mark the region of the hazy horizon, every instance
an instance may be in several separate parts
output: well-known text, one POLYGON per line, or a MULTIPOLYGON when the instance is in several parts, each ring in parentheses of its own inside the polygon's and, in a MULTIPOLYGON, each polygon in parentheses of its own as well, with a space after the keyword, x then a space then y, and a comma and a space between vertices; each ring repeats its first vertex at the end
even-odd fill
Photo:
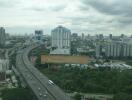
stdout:
MULTIPOLYGON (((12 35, 23 35, 27 34, 28 35, 36 33, 35 32, 35 30, 42 30, 44 35, 51 35, 51 30, 55 28, 56 27, 58 26, 52 27, 50 27, 46 29, 47 28, 41 27, 22 27, 18 26, 20 27, 3 27, 6 29, 6 33, 8 33, 12 35)), ((92 36, 98 34, 102 34, 106 36, 110 36, 108 35, 111 34, 114 36, 118 36, 122 34, 123 34, 127 36, 131 36, 132 34, 130 33, 126 33, 128 34, 121 32, 104 32, 106 31, 102 32, 96 31, 86 32, 82 31, 82 32, 80 31, 81 32, 74 31, 68 27, 66 28, 69 28, 71 31, 71 33, 78 33, 78 35, 82 35, 83 32, 85 34, 83 35, 87 35, 90 34, 92 36)), ((64 27, 66 27, 65 25, 64 27)))
POLYGON ((75 32, 81 34, 81 33, 90 34, 95 34, 100 33, 108 35, 110 33, 112 33, 118 35, 123 34, 127 35, 131 35, 132 31, 132 17, 131 19, 132 13, 131 11, 132 7, 132 1, 130 0, 101 0, 95 1, 97 0, 73 0, 72 2, 69 0, 61 1, 63 0, 0 0, 0 11, 3 13, 0 13, 0 25, 1 27, 5 27, 7 32, 13 34, 22 34, 29 33, 27 34, 34 32, 35 29, 42 29, 46 34, 50 34, 51 30, 59 25, 63 25, 65 27, 69 28, 72 32, 73 33, 75 32))

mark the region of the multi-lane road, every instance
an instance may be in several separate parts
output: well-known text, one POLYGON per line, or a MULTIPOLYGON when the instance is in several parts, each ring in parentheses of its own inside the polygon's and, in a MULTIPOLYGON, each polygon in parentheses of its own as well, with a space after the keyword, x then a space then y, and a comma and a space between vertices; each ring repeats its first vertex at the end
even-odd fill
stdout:
POLYGON ((70 97, 66 95, 67 94, 63 92, 56 84, 52 83, 52 81, 51 81, 45 76, 35 68, 29 60, 28 56, 30 51, 36 47, 37 46, 31 46, 33 47, 29 47, 22 50, 18 52, 16 59, 16 67, 20 73, 21 74, 21 78, 22 76, 26 82, 34 93, 38 99, 39 100, 70 100, 70 97))

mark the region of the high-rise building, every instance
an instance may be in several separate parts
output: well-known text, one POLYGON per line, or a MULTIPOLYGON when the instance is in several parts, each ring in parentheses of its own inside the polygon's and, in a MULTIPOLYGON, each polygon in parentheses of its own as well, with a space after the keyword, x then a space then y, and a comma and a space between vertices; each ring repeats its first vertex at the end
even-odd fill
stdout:
POLYGON ((70 50, 71 42, 70 44, 71 40, 71 31, 68 29, 62 26, 60 26, 56 27, 56 28, 52 30, 51 34, 52 38, 52 47, 55 47, 57 49, 53 51, 51 51, 51 54, 70 54, 70 50))
POLYGON ((99 38, 101 41, 104 37, 103 34, 99 34, 99 38))
POLYGON ((101 45, 97 44, 96 45, 96 56, 98 59, 101 55, 101 45))
POLYGON ((1 60, 0 58, 0 84, 4 82, 2 81, 5 81, 6 77, 6 71, 9 70, 9 60, 1 60))
POLYGON ((72 36, 74 38, 78 38, 78 33, 73 33, 72 36))
POLYGON ((106 52, 105 53, 107 57, 132 57, 132 44, 125 43, 121 42, 112 42, 107 44, 106 45, 106 52))
POLYGON ((2 27, 0 27, 0 47, 5 45, 6 39, 5 29, 2 27))
POLYGON ((109 38, 112 39, 112 34, 109 34, 109 38))
POLYGON ((70 44, 71 32, 70 30, 64 27, 60 26, 56 27, 58 28, 53 29, 51 33, 52 37, 52 47, 63 48, 70 48, 70 44))
MULTIPOLYGON (((105 56, 108 57, 115 57, 113 58, 120 57, 132 57, 132 44, 123 42, 111 41, 113 42, 106 43, 104 46, 105 52, 105 56)), ((97 44, 99 45, 96 45, 96 57, 98 57, 103 56, 101 55, 102 51, 103 48, 101 48, 101 44, 97 44)))
POLYGON ((78 34, 77 33, 73 33, 71 36, 71 41, 77 41, 78 39, 78 34))
POLYGON ((120 37, 123 38, 124 38, 125 35, 123 34, 122 33, 120 37))
POLYGON ((9 69, 9 60, 4 60, 0 59, 0 72, 7 72, 5 71, 9 69))
POLYGON ((43 31, 41 30, 35 30, 35 36, 36 40, 42 40, 43 35, 43 31))
POLYGON ((120 57, 122 55, 120 54, 122 49, 121 47, 121 43, 116 42, 112 42, 105 45, 105 55, 108 57, 120 57))
POLYGON ((82 34, 82 40, 86 39, 85 38, 85 36, 83 32, 82 34))
POLYGON ((4 34, 6 35, 6 39, 7 41, 10 37, 10 34, 8 33, 4 34))

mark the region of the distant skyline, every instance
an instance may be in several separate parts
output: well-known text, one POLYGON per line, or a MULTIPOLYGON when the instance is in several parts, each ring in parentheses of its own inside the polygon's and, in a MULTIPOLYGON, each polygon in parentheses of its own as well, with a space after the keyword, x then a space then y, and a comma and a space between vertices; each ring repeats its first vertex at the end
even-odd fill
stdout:
POLYGON ((71 0, 20 0, 0 0, 0 27, 4 27, 6 28, 6 32, 14 34, 23 34, 27 33, 28 34, 33 33, 35 29, 41 29, 43 30, 45 34, 50 34, 51 30, 57 26, 62 25, 68 28, 73 32, 79 33, 79 34, 83 33, 90 34, 104 33, 106 35, 110 34, 108 33, 112 33, 115 35, 125 34, 126 35, 131 35, 132 33, 132 10, 131 12, 132 6, 132 0, 71 0))

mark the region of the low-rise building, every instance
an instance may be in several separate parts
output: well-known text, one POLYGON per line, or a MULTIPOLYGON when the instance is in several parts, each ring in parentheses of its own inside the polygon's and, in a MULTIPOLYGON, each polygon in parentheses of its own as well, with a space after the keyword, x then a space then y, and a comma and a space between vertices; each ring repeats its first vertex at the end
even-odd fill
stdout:
POLYGON ((7 60, 0 60, 0 83, 5 83, 6 77, 6 72, 9 68, 9 61, 7 60))

